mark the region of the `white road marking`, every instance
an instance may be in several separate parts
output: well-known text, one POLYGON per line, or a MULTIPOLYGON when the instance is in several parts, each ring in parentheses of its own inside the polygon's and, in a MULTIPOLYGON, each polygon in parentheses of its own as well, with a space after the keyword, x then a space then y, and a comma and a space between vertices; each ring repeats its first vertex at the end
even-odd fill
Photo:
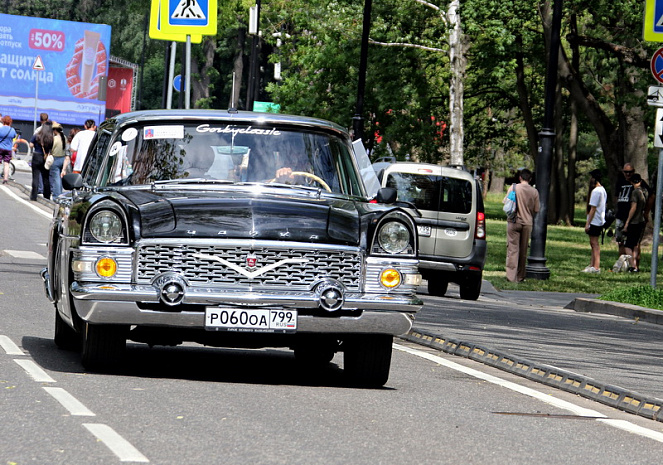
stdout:
POLYGON ((661 442, 663 442, 663 433, 639 426, 624 420, 609 419, 606 415, 594 410, 584 408, 563 400, 535 390, 482 372, 444 359, 439 356, 396 344, 394 344, 394 348, 428 360, 443 366, 520 393, 537 399, 561 409, 567 410, 578 416, 589 417, 594 417, 598 421, 607 425, 635 434, 661 442))
POLYGON ((47 213, 31 203, 23 199, 18 196, 9 188, 5 186, 0 186, 0 188, 17 201, 27 206, 46 218, 50 219, 54 216, 50 213, 47 213))
POLYGON ((146 463, 150 461, 142 454, 130 443, 116 432, 110 427, 104 424, 91 424, 87 423, 82 425, 87 429, 110 449, 113 453, 119 457, 121 461, 132 462, 142 462, 146 463))
POLYGON ((7 355, 25 355, 25 353, 8 337, 0 334, 0 346, 3 348, 7 355))
POLYGON ((63 407, 69 411, 71 415, 78 416, 97 416, 63 388, 51 387, 44 387, 44 390, 57 400, 63 407))
POLYGON ((28 375, 38 382, 48 382, 52 383, 56 382, 53 378, 48 375, 44 370, 37 365, 34 361, 26 359, 13 359, 19 365, 26 371, 28 375))
POLYGON ((42 260, 46 260, 46 257, 38 253, 32 251, 12 250, 4 250, 4 252, 11 256, 15 258, 27 259, 42 260))

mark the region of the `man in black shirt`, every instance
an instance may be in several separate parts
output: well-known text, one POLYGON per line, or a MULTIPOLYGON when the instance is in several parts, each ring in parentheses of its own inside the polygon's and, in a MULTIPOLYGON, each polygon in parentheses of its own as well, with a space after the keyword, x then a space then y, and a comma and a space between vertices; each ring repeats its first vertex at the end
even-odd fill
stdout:
MULTIPOLYGON (((623 227, 629 215, 631 193, 633 189, 631 178, 635 171, 632 164, 625 162, 622 172, 618 177, 615 188, 615 192, 617 196, 615 228, 615 239, 618 244, 620 257, 626 253, 624 245, 626 240, 626 236, 623 232, 623 227)), ((639 263, 640 249, 639 243, 633 251, 635 261, 639 263)), ((641 186, 645 192, 649 192, 649 187, 643 179, 641 186)), ((648 220, 645 216, 645 222, 648 220)))

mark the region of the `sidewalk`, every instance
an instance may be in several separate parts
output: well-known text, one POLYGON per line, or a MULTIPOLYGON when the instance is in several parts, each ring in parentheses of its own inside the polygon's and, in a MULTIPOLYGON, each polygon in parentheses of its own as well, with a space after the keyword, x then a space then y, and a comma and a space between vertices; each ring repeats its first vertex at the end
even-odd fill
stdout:
POLYGON ((425 304, 406 339, 456 355, 462 356, 649 418, 663 421, 663 325, 663 312, 619 303, 597 301, 596 295, 497 290, 484 280, 481 298, 475 302, 459 299, 451 286, 448 296, 454 305, 439 306, 441 300, 420 293, 425 304))

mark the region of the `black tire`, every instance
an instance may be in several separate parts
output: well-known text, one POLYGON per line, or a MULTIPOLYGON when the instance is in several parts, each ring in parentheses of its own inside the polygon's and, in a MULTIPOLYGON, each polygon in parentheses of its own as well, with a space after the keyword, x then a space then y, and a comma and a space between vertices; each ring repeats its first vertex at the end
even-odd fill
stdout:
POLYGON ((64 350, 77 351, 81 349, 81 338, 79 334, 66 323, 56 309, 55 314, 55 320, 54 341, 57 347, 64 350))
POLYGON ((84 332, 82 339, 82 363, 84 367, 89 370, 104 370, 116 367, 121 363, 126 349, 126 341, 128 333, 128 327, 120 325, 98 325, 85 323, 84 332))
POLYGON ((294 352, 297 363, 305 367, 310 369, 323 368, 329 364, 333 358, 335 353, 334 350, 328 347, 314 347, 309 345, 295 346, 294 352))
POLYGON ((389 375, 391 361, 393 337, 390 335, 366 335, 356 339, 346 341, 347 346, 344 352, 344 371, 350 382, 357 385, 369 387, 380 387, 387 383, 389 375))
POLYGON ((467 300, 477 300, 480 296, 482 280, 482 274, 468 276, 460 286, 460 298, 467 300))
POLYGON ((13 162, 10 162, 10 171, 9 175, 13 177, 15 173, 15 166, 13 162))
POLYGON ((445 295, 448 288, 448 281, 440 278, 435 277, 431 277, 428 281, 428 291, 429 295, 433 296, 437 296, 441 297, 445 295))

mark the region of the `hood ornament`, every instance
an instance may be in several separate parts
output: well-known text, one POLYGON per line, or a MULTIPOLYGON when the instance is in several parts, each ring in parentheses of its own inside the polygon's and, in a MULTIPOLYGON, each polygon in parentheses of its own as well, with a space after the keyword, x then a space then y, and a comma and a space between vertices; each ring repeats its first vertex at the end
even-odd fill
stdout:
POLYGON ((257 257, 255 253, 252 252, 247 255, 246 262, 248 268, 255 268, 257 264, 257 257))

